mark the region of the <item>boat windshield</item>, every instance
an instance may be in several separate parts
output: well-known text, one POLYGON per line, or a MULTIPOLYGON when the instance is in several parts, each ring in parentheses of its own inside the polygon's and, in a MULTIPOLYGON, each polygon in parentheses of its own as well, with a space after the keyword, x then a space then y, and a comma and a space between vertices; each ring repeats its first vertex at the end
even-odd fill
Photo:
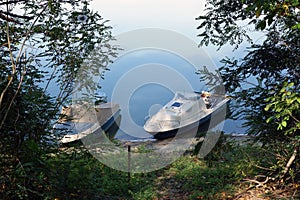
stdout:
POLYGON ((172 107, 179 107, 183 104, 179 102, 178 102, 174 102, 172 105, 172 107))

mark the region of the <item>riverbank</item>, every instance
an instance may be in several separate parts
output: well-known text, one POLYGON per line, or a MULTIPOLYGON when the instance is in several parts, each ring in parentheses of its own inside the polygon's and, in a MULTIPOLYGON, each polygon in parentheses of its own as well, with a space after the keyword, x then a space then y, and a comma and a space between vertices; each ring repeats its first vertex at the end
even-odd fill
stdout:
MULTIPOLYGON (((191 199, 218 200, 231 199, 238 200, 290 199, 300 199, 300 189, 299 180, 290 180, 284 184, 274 181, 273 176, 270 172, 276 161, 272 152, 267 151, 259 145, 252 145, 248 137, 232 137, 221 135, 217 143, 210 153, 203 158, 199 157, 196 147, 204 140, 198 137, 185 153, 172 163, 158 170, 146 173, 129 173, 116 170, 106 166, 92 156, 88 150, 81 144, 63 147, 46 154, 32 148, 32 155, 36 156, 40 153, 36 160, 28 162, 20 162, 16 168, 6 169, 6 175, 0 178, 0 199, 18 199, 17 196, 35 197, 39 199, 71 200, 99 200, 162 200, 173 199, 187 200, 191 199), (17 185, 12 185, 6 177, 16 177, 19 181, 17 185)), ((132 151, 141 152, 147 152, 160 145, 167 145, 172 139, 153 144, 149 142, 132 146, 132 151)), ((126 150, 126 145, 120 143, 126 150)))
MULTIPOLYGON (((112 169, 103 165, 86 152, 82 154, 78 153, 73 154, 69 154, 69 161, 73 167, 69 170, 68 181, 60 182, 60 187, 65 188, 68 192, 63 194, 57 193, 57 199, 64 199, 68 198, 77 199, 150 199, 152 200, 163 199, 238 199, 243 200, 250 199, 300 199, 299 184, 293 183, 286 185, 279 185, 266 175, 266 171, 272 166, 272 154, 262 149, 261 145, 254 145, 250 143, 253 138, 245 136, 226 136, 222 135, 215 147, 206 157, 200 159, 195 150, 196 145, 200 143, 204 140, 200 138, 194 140, 193 144, 186 153, 171 164, 159 170, 147 173, 132 173, 130 174, 112 169), (78 177, 77 168, 86 167, 90 171, 84 171, 78 177), (88 188, 87 185, 92 185, 94 189, 88 188), (68 185, 61 184, 65 182, 72 183, 68 185), (65 197, 66 193, 73 196, 65 197), (88 195, 85 190, 89 191, 88 195)), ((141 151, 145 152, 169 143, 171 139, 166 141, 137 143, 132 144, 132 150, 137 152, 141 151)), ((60 162, 68 162, 65 157, 63 161, 57 157, 60 162)), ((62 171, 56 168, 57 172, 62 171)), ((66 178, 64 173, 62 177, 66 178)), ((125 146, 129 143, 121 145, 125 146)))

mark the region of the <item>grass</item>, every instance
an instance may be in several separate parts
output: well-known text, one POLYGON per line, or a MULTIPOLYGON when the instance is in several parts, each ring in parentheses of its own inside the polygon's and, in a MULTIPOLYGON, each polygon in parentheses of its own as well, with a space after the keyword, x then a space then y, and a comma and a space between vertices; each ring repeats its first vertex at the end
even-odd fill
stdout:
MULTIPOLYGON (((35 188, 40 188, 38 198, 34 199, 53 199, 57 200, 80 199, 110 199, 114 200, 127 199, 145 200, 168 199, 237 199, 248 196, 250 200, 251 195, 260 195, 260 199, 277 199, 274 191, 267 191, 263 188, 257 188, 254 183, 245 181, 253 179, 258 174, 262 174, 261 165, 269 166, 268 164, 273 162, 272 157, 269 155, 258 146, 243 145, 230 141, 221 140, 210 153, 210 154, 203 159, 198 158, 196 152, 190 152, 180 158, 168 166, 162 169, 148 173, 132 173, 128 177, 128 173, 115 170, 104 165, 93 157, 83 148, 69 148, 59 152, 43 160, 43 170, 39 173, 33 170, 35 174, 34 179, 35 188), (259 194, 255 194, 251 191, 259 192, 259 194)), ((31 192, 22 187, 22 192, 19 196, 26 193, 26 198, 32 197, 35 191, 31 192)), ((147 152, 146 146, 142 146, 138 149, 143 152, 147 152)), ((8 193, 3 195, 4 199, 12 199, 8 193)), ((24 164, 23 168, 27 171, 27 176, 30 176, 29 171, 24 164)), ((298 185, 294 186, 293 192, 299 190, 298 185)), ((289 199, 287 198, 277 198, 280 199, 289 199)), ((288 191, 284 194, 290 194, 288 191)))
MULTIPOLYGON (((152 199, 221 199, 232 198, 238 190, 241 180, 246 177, 257 172, 253 168, 248 161, 251 152, 256 155, 256 147, 240 146, 226 142, 226 146, 214 149, 206 159, 199 159, 196 155, 188 154, 180 158, 170 165, 160 170, 148 173, 141 173, 131 174, 128 178, 128 173, 117 171, 103 165, 88 154, 61 154, 48 161, 52 169, 52 173, 57 175, 51 178, 56 181, 51 184, 57 185, 56 192, 56 199, 152 199), (68 158, 63 156, 71 156, 68 158)), ((143 145, 140 149, 145 153, 145 148, 143 145)))

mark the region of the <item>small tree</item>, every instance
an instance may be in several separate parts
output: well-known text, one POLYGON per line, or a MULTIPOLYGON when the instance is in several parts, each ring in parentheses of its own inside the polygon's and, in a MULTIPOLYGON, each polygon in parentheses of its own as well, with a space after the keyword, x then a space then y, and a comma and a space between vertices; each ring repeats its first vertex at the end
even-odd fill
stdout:
POLYGON ((299 165, 295 164, 299 161, 300 114, 299 110, 300 72, 300 13, 299 11, 300 5, 298 0, 277 1, 273 0, 269 1, 227 0, 207 0, 206 14, 197 18, 201 23, 199 27, 201 40, 200 45, 208 45, 212 43, 220 48, 228 43, 238 48, 242 42, 249 41, 250 45, 245 56, 239 60, 226 58, 221 61, 223 65, 220 69, 227 91, 236 97, 237 103, 239 108, 236 114, 241 118, 246 120, 245 126, 249 127, 246 133, 257 136, 257 140, 261 141, 264 145, 273 147, 279 144, 283 144, 284 148, 277 146, 278 148, 272 149, 274 152, 284 150, 286 156, 277 163, 276 167, 279 169, 280 179, 286 176, 288 171, 294 177, 299 177, 299 165), (249 29, 266 32, 265 39, 262 43, 256 44, 253 42, 249 29))
MULTIPOLYGON (((91 64, 87 67, 96 75, 102 76, 99 68, 106 69, 113 55, 115 56, 116 48, 108 43, 113 39, 111 35, 111 28, 101 16, 88 8, 89 0, 19 0, 15 1, 7 0, 0 2, 0 71, 0 156, 1 163, 0 194, 4 194, 1 199, 11 198, 16 199, 34 197, 39 198, 44 195, 47 185, 44 171, 37 169, 42 169, 45 147, 49 147, 52 143, 46 143, 46 146, 42 146, 44 137, 50 134, 53 121, 57 115, 59 108, 71 94, 74 80, 85 59, 90 59, 93 55, 96 63, 91 64), (48 92, 54 85, 59 88, 56 96, 48 92)), ((96 88, 97 84, 90 85, 88 76, 80 81, 84 87, 96 88)))

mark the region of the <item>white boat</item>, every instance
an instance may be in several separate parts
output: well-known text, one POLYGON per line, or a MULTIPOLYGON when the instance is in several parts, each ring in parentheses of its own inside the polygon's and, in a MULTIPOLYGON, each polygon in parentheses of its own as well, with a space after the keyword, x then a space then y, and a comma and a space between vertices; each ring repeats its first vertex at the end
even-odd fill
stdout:
POLYGON ((158 139, 164 138, 172 132, 177 131, 182 128, 187 129, 190 125, 198 126, 209 120, 213 113, 217 115, 220 111, 224 110, 229 99, 224 96, 202 91, 201 93, 197 92, 176 92, 172 100, 169 102, 156 113, 147 120, 144 125, 144 130, 148 132, 158 139))
POLYGON ((93 108, 88 108, 87 104, 77 104, 66 107, 63 107, 61 113, 61 117, 58 121, 54 126, 54 129, 65 133, 60 141, 62 143, 68 143, 76 141, 81 139, 89 134, 93 133, 100 130, 107 131, 111 127, 115 120, 119 115, 120 111, 119 105, 114 103, 109 102, 107 103, 102 103, 98 105, 93 106, 93 108))

